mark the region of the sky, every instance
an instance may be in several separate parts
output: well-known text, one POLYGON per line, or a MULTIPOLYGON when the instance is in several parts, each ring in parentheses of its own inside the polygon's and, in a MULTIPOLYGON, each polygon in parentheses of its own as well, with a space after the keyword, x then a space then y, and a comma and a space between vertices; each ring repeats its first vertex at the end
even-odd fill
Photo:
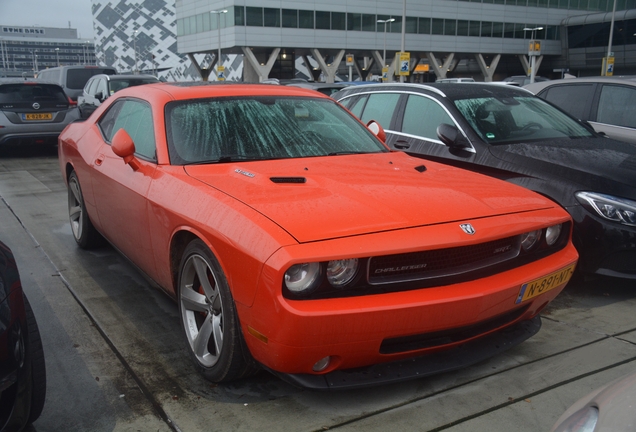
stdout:
POLYGON ((70 23, 70 27, 78 30, 78 38, 83 39, 93 39, 94 34, 90 0, 0 0, 0 25, 30 26, 68 28, 70 23))

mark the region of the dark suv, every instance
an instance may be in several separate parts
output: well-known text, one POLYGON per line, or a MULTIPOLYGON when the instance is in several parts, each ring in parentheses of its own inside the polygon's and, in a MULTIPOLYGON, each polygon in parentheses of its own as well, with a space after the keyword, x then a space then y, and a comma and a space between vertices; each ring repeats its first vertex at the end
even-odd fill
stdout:
POLYGON ((71 122, 79 118, 79 113, 77 109, 70 101, 60 86, 55 84, 17 79, 0 79, 0 144, 21 144, 25 143, 48 144, 56 144, 58 135, 71 122))

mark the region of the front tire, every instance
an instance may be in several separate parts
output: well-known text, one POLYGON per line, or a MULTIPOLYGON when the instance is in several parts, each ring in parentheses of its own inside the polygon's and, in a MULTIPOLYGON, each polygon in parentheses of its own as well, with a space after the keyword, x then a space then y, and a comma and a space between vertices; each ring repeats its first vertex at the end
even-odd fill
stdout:
POLYGON ((101 236, 94 227, 88 216, 85 205, 81 188, 75 170, 69 175, 68 182, 68 204, 69 218, 73 235, 75 240, 80 247, 84 249, 89 249, 101 245, 101 236))
POLYGON ((28 424, 32 423, 39 418, 43 410, 46 394, 46 371, 44 353, 40 334, 36 319, 28 299, 24 295, 24 300, 28 330, 29 349, 29 353, 31 357, 31 406, 28 419, 28 424))
POLYGON ((178 303, 188 350, 198 372, 210 381, 218 383, 231 381, 247 376, 256 370, 254 362, 244 341, 232 296, 225 276, 217 259, 203 242, 198 239, 191 242, 184 251, 180 266, 178 290, 178 303))

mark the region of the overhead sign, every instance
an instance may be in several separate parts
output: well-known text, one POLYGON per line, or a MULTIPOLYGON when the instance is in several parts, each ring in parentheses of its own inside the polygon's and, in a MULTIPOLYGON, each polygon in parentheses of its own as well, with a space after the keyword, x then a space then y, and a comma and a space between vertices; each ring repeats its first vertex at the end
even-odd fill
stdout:
POLYGON ((430 71, 430 67, 429 64, 418 64, 415 68, 414 73, 426 73, 430 71))

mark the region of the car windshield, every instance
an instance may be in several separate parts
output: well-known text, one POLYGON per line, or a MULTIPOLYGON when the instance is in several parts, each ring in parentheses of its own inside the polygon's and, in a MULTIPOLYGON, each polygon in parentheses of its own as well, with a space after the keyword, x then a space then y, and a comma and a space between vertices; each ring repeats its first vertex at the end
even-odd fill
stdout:
POLYGON ((171 163, 175 165, 198 163, 228 162, 238 160, 259 160, 308 157, 346 154, 388 152, 369 130, 333 101, 315 98, 281 97, 251 97, 247 98, 229 98, 197 99, 170 103, 166 110, 166 122, 171 163))
POLYGON ((487 142, 491 144, 505 144, 523 141, 523 142, 568 138, 572 139, 593 136, 592 132, 570 117, 537 97, 531 96, 515 96, 511 97, 499 98, 492 97, 455 100, 455 105, 477 133, 487 142))

